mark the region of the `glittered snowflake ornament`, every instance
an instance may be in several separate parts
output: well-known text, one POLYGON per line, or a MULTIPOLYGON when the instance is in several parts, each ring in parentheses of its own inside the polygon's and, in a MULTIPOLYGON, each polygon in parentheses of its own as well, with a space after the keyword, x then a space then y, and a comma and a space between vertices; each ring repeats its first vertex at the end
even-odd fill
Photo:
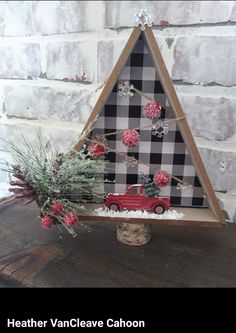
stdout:
POLYGON ((193 189, 191 188, 193 188, 191 184, 185 183, 178 183, 176 187, 176 189, 182 191, 180 192, 185 191, 189 191, 193 189))
POLYGON ((132 90, 134 87, 133 85, 128 82, 130 81, 121 81, 118 85, 118 95, 122 97, 127 100, 128 98, 133 96, 134 95, 132 91, 132 90))
POLYGON ((141 30, 144 31, 146 27, 146 26, 150 27, 152 26, 151 15, 147 13, 147 10, 145 9, 141 9, 139 13, 135 15, 136 17, 135 22, 137 27, 140 27, 141 30))
POLYGON ((129 167, 135 167, 138 163, 139 162, 135 159, 136 158, 132 156, 128 156, 125 161, 126 165, 129 167))
POLYGON ((152 131, 152 135, 157 136, 159 138, 160 138, 164 135, 168 133, 168 124, 164 123, 166 122, 161 121, 157 121, 157 122, 153 124, 152 131))

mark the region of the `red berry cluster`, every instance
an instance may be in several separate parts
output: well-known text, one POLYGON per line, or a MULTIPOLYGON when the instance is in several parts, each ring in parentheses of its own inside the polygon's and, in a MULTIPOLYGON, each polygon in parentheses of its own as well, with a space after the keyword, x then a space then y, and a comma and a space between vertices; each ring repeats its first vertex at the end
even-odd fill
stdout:
POLYGON ((139 133, 135 130, 131 129, 127 129, 123 131, 122 134, 121 138, 124 145, 126 145, 128 147, 133 147, 137 145, 138 145, 139 141, 139 133))
POLYGON ((52 211, 56 214, 60 214, 64 207, 61 203, 57 202, 55 202, 52 206, 52 211))
POLYGON ((52 227, 52 226, 54 223, 53 218, 47 215, 46 215, 41 219, 41 223, 42 227, 47 229, 48 228, 52 227))
POLYGON ((72 213, 68 213, 70 214, 66 214, 64 217, 64 221, 67 226, 73 226, 77 223, 78 219, 77 215, 76 215, 72 213))
POLYGON ((161 106, 160 102, 156 101, 154 101, 145 105, 143 109, 143 112, 145 116, 146 117, 153 120, 154 119, 160 117, 161 113, 161 106))
MULTIPOLYGON (((63 219, 65 224, 70 227, 74 226, 78 221, 78 217, 76 214, 72 213, 68 213, 64 215, 63 219)), ((41 219, 41 223, 42 227, 47 229, 51 227, 55 224, 55 219, 49 215, 44 215, 41 219)), ((56 202, 52 204, 51 208, 53 213, 57 215, 61 214, 64 208, 64 206, 63 204, 59 202, 56 202)))
POLYGON ((166 173, 162 171, 156 171, 155 175, 154 173, 153 181, 156 185, 160 187, 164 187, 168 185, 171 179, 171 176, 166 173))
POLYGON ((88 151, 91 156, 96 159, 97 158, 102 157, 100 156, 104 156, 105 152, 105 148, 103 146, 96 143, 91 143, 88 147, 88 151))

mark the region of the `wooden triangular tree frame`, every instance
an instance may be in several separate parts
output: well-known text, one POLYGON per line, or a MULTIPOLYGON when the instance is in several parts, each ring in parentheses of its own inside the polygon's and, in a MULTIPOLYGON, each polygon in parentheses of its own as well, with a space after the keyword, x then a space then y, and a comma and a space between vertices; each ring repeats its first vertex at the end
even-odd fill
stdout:
MULTIPOLYGON (((219 204, 211 183, 203 163, 190 129, 181 106, 171 79, 156 41, 155 37, 151 28, 147 27, 142 31, 139 27, 135 27, 128 40, 110 76, 107 81, 99 98, 82 132, 83 133, 87 130, 89 126, 97 117, 100 114, 114 87, 119 78, 121 72, 127 61, 141 34, 145 41, 153 60, 154 65, 165 93, 176 118, 183 118, 180 120, 176 120, 180 131, 191 158, 204 192, 209 202, 209 208, 199 209, 201 208, 177 208, 176 210, 182 211, 186 217, 180 220, 161 220, 137 218, 128 219, 126 218, 113 218, 101 216, 96 216, 96 220, 105 221, 139 223, 143 223, 181 225, 212 226, 220 226, 225 224, 224 216, 219 204)), ((82 138, 75 146, 75 150, 80 150, 85 141, 82 138)), ((83 220, 95 220, 95 215, 83 216, 83 220)))

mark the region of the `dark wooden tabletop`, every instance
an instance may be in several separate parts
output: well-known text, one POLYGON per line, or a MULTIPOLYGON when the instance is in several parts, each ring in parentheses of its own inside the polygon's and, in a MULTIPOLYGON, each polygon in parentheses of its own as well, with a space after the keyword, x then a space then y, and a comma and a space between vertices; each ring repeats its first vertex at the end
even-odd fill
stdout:
POLYGON ((0 208, 0 287, 118 287, 236 287, 236 225, 232 224, 222 228, 205 228, 176 226, 154 225, 152 240, 144 246, 138 247, 132 247, 119 243, 116 239, 116 226, 114 223, 92 222, 77 226, 78 236, 74 238, 63 232, 62 239, 55 228, 48 230, 42 229, 37 218, 37 208, 33 205, 24 207, 12 202, 0 208))

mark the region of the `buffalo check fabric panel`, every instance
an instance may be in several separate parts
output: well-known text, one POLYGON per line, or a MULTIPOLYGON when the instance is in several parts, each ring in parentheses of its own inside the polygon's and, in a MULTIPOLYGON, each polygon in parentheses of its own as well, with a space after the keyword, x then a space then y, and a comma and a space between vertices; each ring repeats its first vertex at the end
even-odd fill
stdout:
MULTIPOLYGON (((126 147, 121 140, 121 134, 112 135, 107 137, 107 143, 111 148, 135 157, 137 159, 152 166, 149 167, 139 163, 136 167, 127 166, 123 157, 117 154, 110 152, 106 154, 106 159, 112 163, 113 167, 104 177, 113 182, 104 184, 104 191, 107 193, 124 193, 129 185, 140 183, 140 174, 144 173, 152 178, 157 168, 166 171, 193 186, 193 190, 181 191, 176 189, 177 183, 173 178, 170 185, 160 190, 160 196, 165 196, 170 197, 171 206, 194 207, 208 207, 207 199, 204 196, 203 191, 182 137, 176 122, 173 122, 168 125, 168 133, 159 138, 153 135, 151 128, 139 130, 140 136, 140 142, 138 146, 131 148, 126 147)), ((119 80, 114 87, 96 123, 93 134, 101 134, 118 131, 129 128, 137 128, 152 125, 152 120, 146 118, 143 114, 143 108, 149 101, 144 97, 134 92, 134 95, 125 99, 118 94, 118 86, 120 81, 128 81, 145 94, 155 100, 159 100, 162 106, 161 120, 175 118, 173 114, 154 66, 152 58, 141 36, 130 55, 120 75, 119 80)))

